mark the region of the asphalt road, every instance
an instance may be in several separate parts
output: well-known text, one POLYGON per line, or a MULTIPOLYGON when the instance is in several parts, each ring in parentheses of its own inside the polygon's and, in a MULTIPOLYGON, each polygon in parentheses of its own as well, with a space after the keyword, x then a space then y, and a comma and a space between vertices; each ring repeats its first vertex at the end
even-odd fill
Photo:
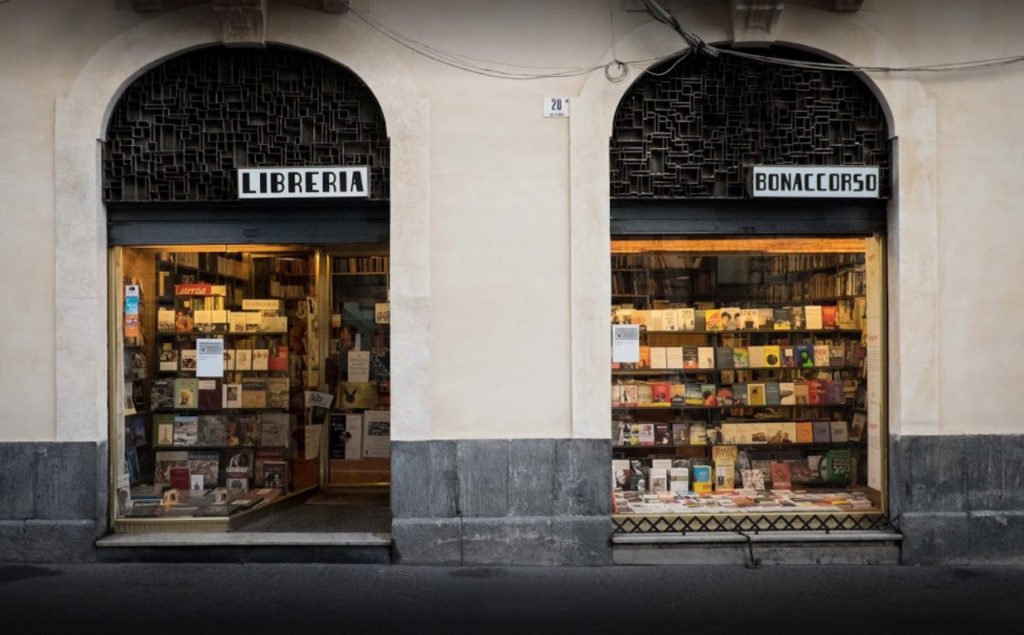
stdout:
POLYGON ((615 633, 620 634, 767 633, 1024 633, 1024 568, 827 567, 821 566, 745 568, 741 567, 463 568, 303 564, 93 564, 60 566, 0 565, 0 634, 29 633, 172 633, 177 635, 247 633, 615 633))

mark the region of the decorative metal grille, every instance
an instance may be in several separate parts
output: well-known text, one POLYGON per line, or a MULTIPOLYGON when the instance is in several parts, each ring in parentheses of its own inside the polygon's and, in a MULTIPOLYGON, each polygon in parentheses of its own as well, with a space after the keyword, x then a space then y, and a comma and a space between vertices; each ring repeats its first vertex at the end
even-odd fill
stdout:
MULTIPOLYGON (((852 73, 815 71, 724 56, 693 55, 670 70, 672 60, 651 71, 668 73, 661 77, 648 73, 638 79, 624 96, 615 115, 611 144, 611 197, 616 198, 747 197, 752 165, 879 165, 883 198, 890 195, 890 144, 883 109, 865 84, 852 73)), ((772 48, 772 55, 784 55, 772 48)))
POLYGON ((104 199, 109 202, 234 200, 237 196, 236 168, 248 167, 363 165, 369 166, 371 199, 386 199, 389 195, 389 144, 383 112, 368 87, 352 72, 318 56, 282 48, 236 49, 213 47, 181 55, 147 72, 129 86, 111 115, 104 152, 104 199))
POLYGON ((825 513, 801 514, 704 515, 671 515, 659 516, 626 514, 613 516, 613 533, 618 534, 734 532, 755 533, 766 531, 846 531, 855 530, 866 531, 891 530, 892 526, 883 514, 825 513))

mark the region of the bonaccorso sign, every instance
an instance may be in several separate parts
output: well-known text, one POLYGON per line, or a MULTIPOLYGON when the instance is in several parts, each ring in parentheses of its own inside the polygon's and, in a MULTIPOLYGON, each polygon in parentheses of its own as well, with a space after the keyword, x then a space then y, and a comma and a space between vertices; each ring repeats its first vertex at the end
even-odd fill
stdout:
POLYGON ((238 170, 238 199, 311 198, 368 198, 369 183, 367 167, 311 167, 309 168, 254 168, 238 170))
POLYGON ((752 180, 752 197, 819 198, 879 198, 879 170, 877 166, 869 167, 806 167, 784 166, 754 166, 752 180))

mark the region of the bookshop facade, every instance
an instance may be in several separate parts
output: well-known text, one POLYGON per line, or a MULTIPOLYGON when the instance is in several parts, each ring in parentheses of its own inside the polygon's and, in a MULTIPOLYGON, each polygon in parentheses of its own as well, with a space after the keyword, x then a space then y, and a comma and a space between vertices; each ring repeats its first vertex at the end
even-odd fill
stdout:
POLYGON ((4 3, 0 49, 12 63, 0 80, 7 104, 0 262, 19 285, 18 309, 0 314, 0 458, 0 561, 90 560, 112 556, 116 544, 171 544, 196 531, 215 541, 245 532, 302 531, 288 516, 321 517, 372 508, 383 559, 407 563, 584 565, 694 560, 711 541, 742 563, 766 541, 786 536, 794 546, 832 542, 828 556, 863 561, 976 562, 1020 558, 1022 497, 1015 469, 1024 459, 1015 390, 1024 379, 1020 343, 1006 334, 1020 299, 1006 287, 1023 265, 1017 168, 1024 130, 1010 124, 1022 88, 1012 66, 941 73, 836 72, 814 61, 904 66, 1017 55, 1023 8, 993 1, 968 25, 920 0, 863 11, 775 2, 762 12, 728 2, 662 2, 687 28, 730 52, 713 58, 687 49, 677 32, 627 3, 598 11, 588 0, 541 3, 202 1, 4 3), (840 548, 856 541, 871 547, 857 556, 840 548), (745 51, 771 55, 779 64, 740 56, 745 51))

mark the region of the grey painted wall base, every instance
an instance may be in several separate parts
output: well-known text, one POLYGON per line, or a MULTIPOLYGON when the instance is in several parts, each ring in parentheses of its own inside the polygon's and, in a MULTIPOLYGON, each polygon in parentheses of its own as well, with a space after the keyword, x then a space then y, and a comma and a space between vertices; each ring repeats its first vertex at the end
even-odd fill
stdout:
POLYGON ((105 443, 0 443, 0 562, 80 562, 95 560, 94 541, 106 531, 107 452, 105 443))
POLYGON ((865 544, 842 542, 816 542, 812 543, 764 543, 752 545, 752 549, 745 544, 721 544, 615 545, 614 550, 614 563, 624 565, 751 565, 751 550, 758 565, 894 565, 900 562, 900 547, 894 542, 880 542, 865 544))
POLYGON ((1024 435, 959 435, 955 436, 933 436, 893 437, 890 441, 890 504, 893 522, 903 534, 902 561, 909 564, 968 564, 973 563, 1024 564, 1024 435))
POLYGON ((611 563, 610 483, 610 440, 535 439, 531 440, 489 440, 396 442, 392 443, 392 532, 396 561, 408 564, 464 565, 599 565, 611 563))

